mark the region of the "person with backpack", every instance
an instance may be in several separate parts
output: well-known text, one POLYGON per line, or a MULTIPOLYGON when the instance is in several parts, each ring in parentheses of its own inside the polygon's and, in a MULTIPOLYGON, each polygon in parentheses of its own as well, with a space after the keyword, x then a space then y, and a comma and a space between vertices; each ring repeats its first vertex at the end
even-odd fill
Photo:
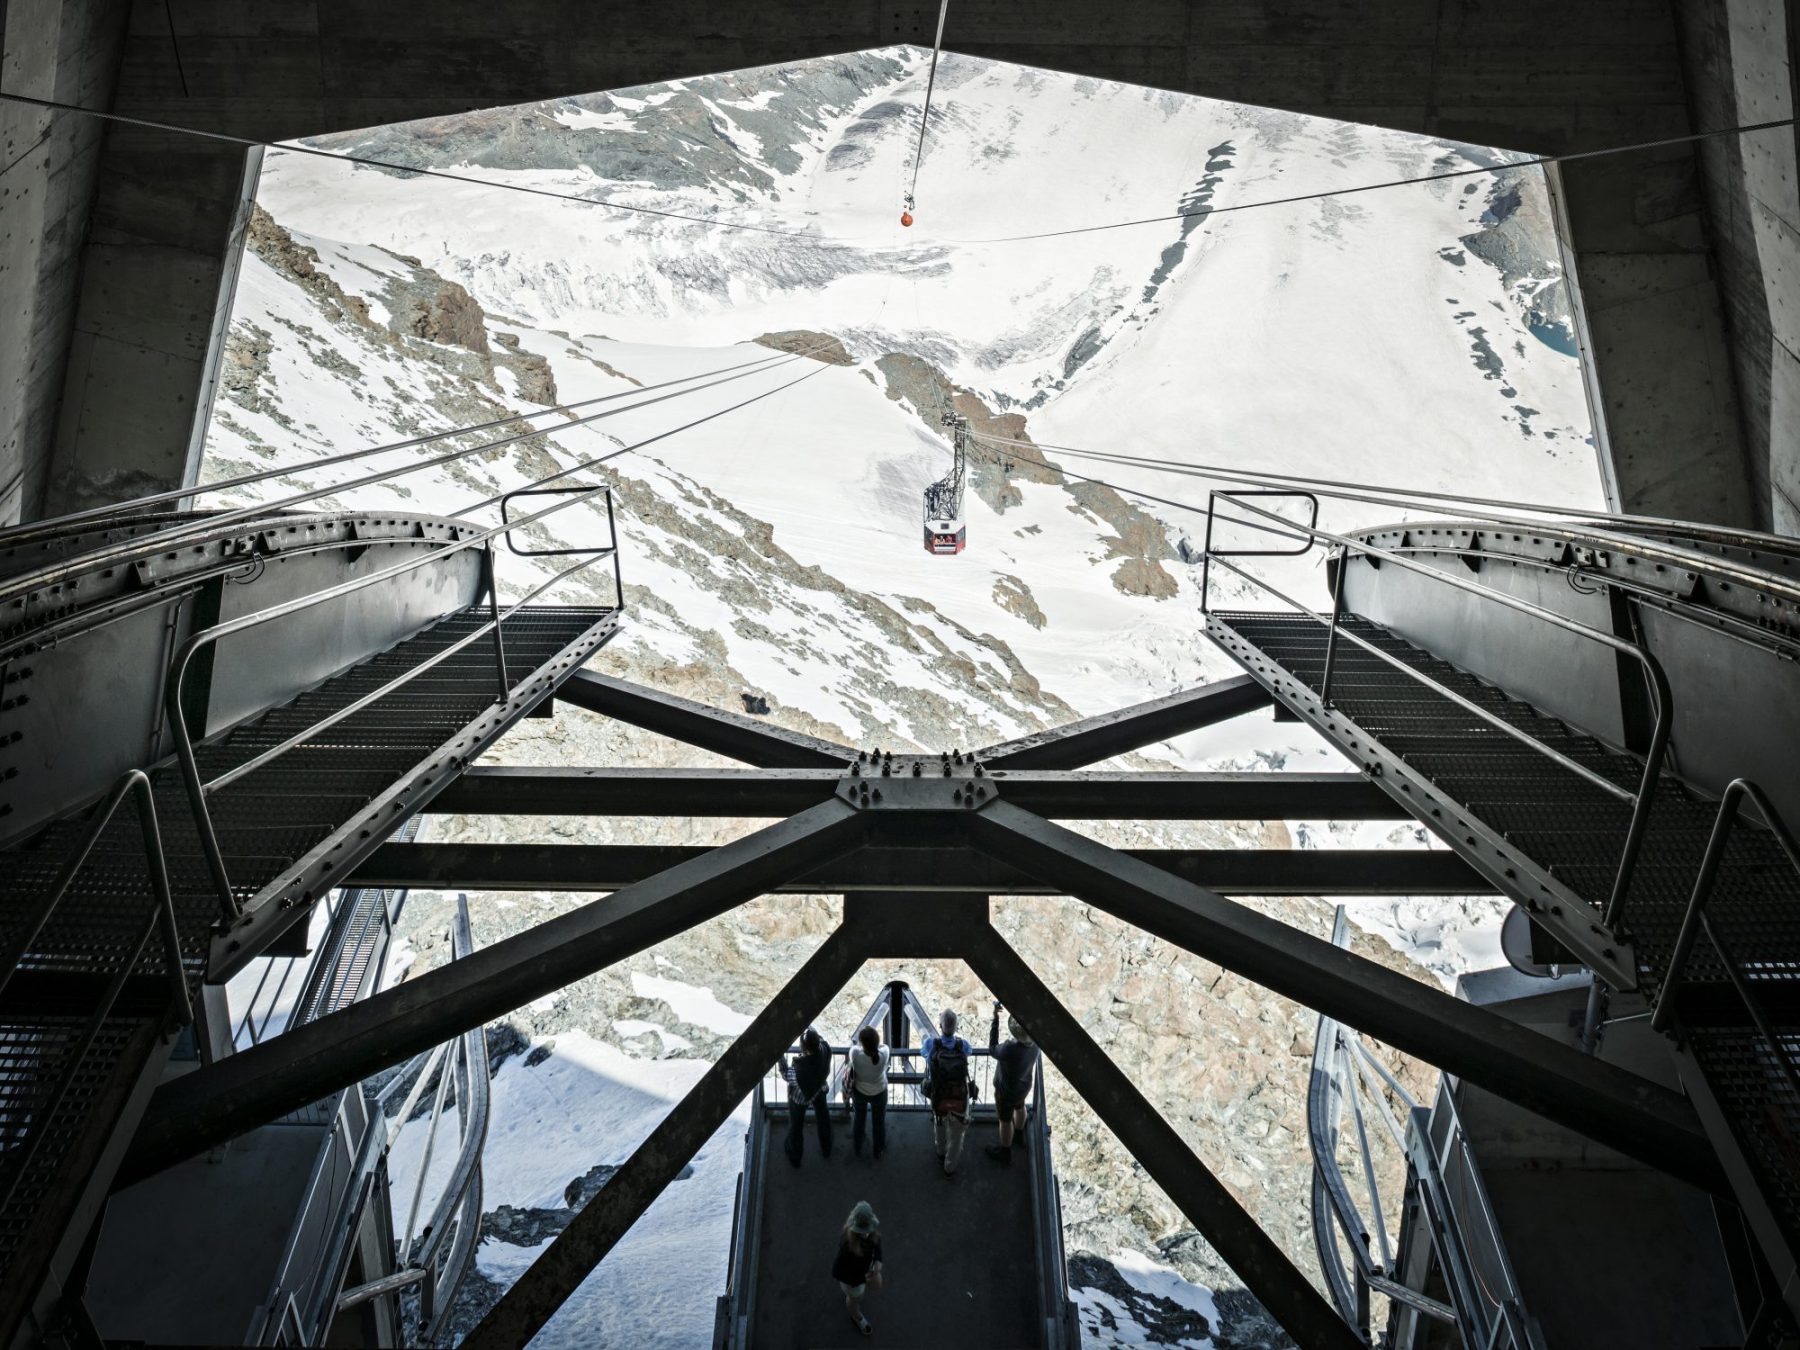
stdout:
POLYGON ((990 1050, 994 1056, 994 1094, 999 1143, 986 1149, 987 1156, 1010 1166, 1014 1142, 1023 1147, 1026 1122, 1026 1103, 1033 1086, 1040 1051, 1017 1018, 1008 1017, 1009 1039, 1002 1045, 999 1040, 1001 1004, 996 999, 990 1031, 990 1050))
POLYGON ((830 1272, 843 1291, 850 1317, 864 1336, 872 1334, 872 1327, 862 1312, 861 1303, 866 1293, 881 1286, 882 1268, 882 1250, 878 1219, 868 1202, 862 1201, 854 1206, 841 1232, 839 1247, 830 1272))
POLYGON ((853 1150, 858 1157, 862 1154, 866 1125, 872 1115, 873 1158, 879 1159, 885 1150, 885 1119, 887 1100, 887 1070, 890 1058, 889 1048, 881 1044, 878 1032, 873 1026, 863 1026, 858 1033, 858 1044, 850 1051, 847 1075, 853 1113, 853 1150))
POLYGON ((831 1075, 831 1051, 815 1028, 808 1027, 802 1036, 800 1050, 790 1067, 784 1056, 781 1067, 788 1084, 790 1126, 785 1145, 787 1156, 794 1167, 801 1166, 806 1115, 810 1108, 815 1114, 821 1156, 828 1158, 831 1151, 831 1132, 828 1092, 831 1075))
POLYGON ((947 1176, 954 1176, 960 1163, 970 1104, 973 1095, 969 1072, 969 1058, 973 1047, 957 1034, 958 1018, 952 1009, 942 1014, 942 1034, 927 1039, 923 1047, 925 1070, 924 1091, 933 1113, 933 1136, 935 1149, 947 1176))

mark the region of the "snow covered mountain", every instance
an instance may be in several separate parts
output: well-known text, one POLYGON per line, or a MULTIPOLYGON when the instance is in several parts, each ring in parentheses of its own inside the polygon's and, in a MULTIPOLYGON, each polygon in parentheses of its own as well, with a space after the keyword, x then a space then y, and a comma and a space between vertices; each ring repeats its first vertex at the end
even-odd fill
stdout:
MULTIPOLYGON (((1542 174, 1526 167, 1341 196, 1317 194, 1507 162, 1502 152, 951 55, 940 64, 912 230, 898 225, 924 91, 923 52, 897 48, 325 137, 307 147, 382 161, 378 168, 293 149, 267 155, 206 448, 206 481, 282 464, 293 472, 218 496, 233 503, 336 488, 324 500, 496 519, 493 499, 554 471, 617 488, 630 623, 602 665, 719 705, 765 697, 777 721, 851 742, 967 747, 1153 697, 1235 669, 1202 635, 1191 547, 1204 525, 1205 481, 1151 468, 1100 467, 1038 447, 1057 445, 1589 506, 1601 496, 1565 286, 1542 174), (950 461, 939 414, 953 407, 976 429, 964 555, 933 558, 921 548, 921 491, 950 461), (344 465, 311 467, 326 454, 529 413, 543 433, 487 449, 517 424, 344 465), (384 484, 356 479, 455 450, 474 452, 384 484)), ((1277 1104, 1304 1091, 1303 1014, 1176 960, 1162 973, 1185 993, 1143 992, 1152 948, 1095 915, 1071 925, 1023 906, 1002 917, 1021 946, 1069 967, 1072 1004, 1124 1055, 1171 1067, 1160 1089, 1251 1206, 1300 1255, 1303 1151, 1277 1104), (1203 1042, 1224 1025, 1250 1059, 1229 1072, 1203 1042), (1252 1078, 1275 1089, 1245 1110, 1252 1078)), ((1119 1182, 1117 1146, 1072 1121, 1057 1143, 1078 1242, 1116 1261, 1083 1298, 1095 1337, 1131 1344, 1129 1302, 1174 1288, 1143 1253, 1225 1288, 1147 1187, 1119 1182)), ((661 976, 648 957, 514 1020, 527 1039, 555 1036, 580 1085, 611 1084, 658 1102, 709 1049, 708 1032, 629 981, 661 976)), ((751 916, 658 953, 748 1011, 830 919, 825 906, 751 916)), ((1357 919, 1445 976, 1486 939, 1494 904, 1360 903, 1357 919)), ((1299 728, 1256 721, 1183 738, 1148 755, 1174 767, 1326 768, 1329 752, 1299 728)), ((517 1158, 500 1165, 491 1203, 544 1209, 594 1158, 544 1143, 506 1103, 550 1090, 510 1060, 495 1083, 498 1128, 559 1160, 540 1177, 517 1158)), ((510 740, 515 758, 623 762, 664 748, 567 714, 510 740)), ((1300 824, 1132 834, 1147 842, 1346 844, 1371 833, 1300 824)), ((685 1346, 696 1327, 610 1322, 612 1302, 568 1311, 565 1337, 685 1346)), ((576 506, 531 527, 536 544, 604 542, 604 513, 576 506)), ((482 941, 572 901, 536 896, 477 905, 482 941)), ((1317 554, 1262 569, 1271 581, 1311 602, 1323 593, 1317 554)), ((632 822, 537 822, 559 836, 631 841, 632 822)), ((516 595, 552 576, 548 564, 505 557, 501 582, 516 595)), ((483 1246, 483 1271, 498 1281, 529 1254, 499 1238, 483 1246)), ((1349 529, 1396 513, 1348 504, 1327 508, 1324 524, 1349 529)), ((696 1176, 734 1171, 731 1127, 710 1145, 696 1176)), ((1322 907, 1299 899, 1265 906, 1316 929, 1322 907)), ((610 595, 610 577, 581 576, 552 596, 610 595)), ((933 972, 946 998, 976 998, 965 974, 933 972)), ((656 1233, 704 1234, 703 1205, 656 1233)), ((1245 584, 1215 580, 1216 594, 1272 605, 1245 584)), ((438 837, 512 826, 451 821, 438 837)), ((611 1096, 596 1113, 637 1121, 611 1096)), ((627 1270, 640 1233, 606 1267, 627 1270)))

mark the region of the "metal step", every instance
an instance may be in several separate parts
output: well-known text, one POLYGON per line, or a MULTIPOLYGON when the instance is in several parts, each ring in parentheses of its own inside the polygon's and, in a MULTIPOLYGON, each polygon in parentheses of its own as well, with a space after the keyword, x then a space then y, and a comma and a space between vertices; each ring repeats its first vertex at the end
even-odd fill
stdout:
MULTIPOLYGON (((1276 697, 1355 760, 1374 780, 1615 986, 1659 995, 1718 808, 1668 774, 1655 786, 1640 853, 1614 925, 1604 918, 1632 815, 1632 806, 1444 696, 1450 689, 1608 781, 1635 791, 1643 774, 1641 761, 1504 694, 1356 615, 1345 616, 1344 627, 1401 659, 1422 681, 1343 640, 1335 646, 1329 706, 1320 697, 1328 629, 1306 616, 1214 611, 1208 618, 1208 633, 1276 697)), ((1800 1247, 1800 1103, 1771 1046, 1758 1034, 1715 949, 1704 941, 1695 944, 1675 997, 1689 1085, 1749 1218, 1776 1268, 1791 1270, 1800 1247)), ((1777 1037, 1800 1051, 1800 882, 1768 830, 1745 823, 1731 837, 1707 908, 1712 923, 1737 958, 1777 1037)))
MULTIPOLYGON (((501 703, 492 643, 481 638, 429 672, 212 795, 211 816, 241 917, 221 932, 221 903, 178 770, 168 763, 151 773, 189 989, 234 969, 265 948, 311 905, 285 904, 290 891, 322 894, 493 741, 612 636, 619 616, 611 608, 522 608, 502 628, 513 697, 501 703)), ((24 958, 0 1011, 0 1340, 10 1341, 54 1266, 62 1268, 84 1236, 169 1048, 166 1000, 137 1017, 115 1017, 78 1064, 69 1047, 88 1015, 82 1004, 117 971, 142 924, 150 888, 134 810, 121 809, 24 958), (42 1133, 29 1176, 10 1164, 34 1130, 42 1133), (57 1111, 45 1118, 44 1106, 66 1074, 72 1085, 57 1111)), ((209 779, 243 763, 438 653, 486 621, 484 605, 457 614, 199 748, 196 758, 209 779)), ((24 922, 87 832, 82 817, 53 822, 0 857, 0 943, 18 944, 24 922)), ((331 987, 320 991, 323 1007, 365 974, 358 942, 331 987)), ((146 952, 139 975, 126 983, 134 1000, 151 993, 143 977, 162 970, 156 952, 146 952)))

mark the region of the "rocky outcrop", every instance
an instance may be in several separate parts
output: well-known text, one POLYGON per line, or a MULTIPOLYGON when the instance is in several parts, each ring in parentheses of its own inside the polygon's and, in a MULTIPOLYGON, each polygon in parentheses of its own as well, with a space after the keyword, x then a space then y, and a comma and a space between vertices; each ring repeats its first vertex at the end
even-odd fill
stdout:
POLYGON ((993 588, 993 601, 1002 608, 1022 618, 1035 628, 1042 629, 1046 622, 1046 616, 1037 603, 1028 586, 1022 579, 1011 575, 1002 575, 996 581, 993 588))
POLYGON ((803 355, 828 364, 852 367, 856 362, 837 337, 810 330, 787 330, 782 332, 766 333, 753 339, 754 343, 780 351, 803 355))
POLYGON ((480 306, 463 286, 420 269, 420 283, 393 297, 394 316, 390 324, 398 331, 443 345, 458 346, 485 356, 490 353, 485 315, 480 306))
POLYGON ((1164 525, 1110 487, 1066 476, 1031 440, 1025 416, 1015 412, 997 413, 973 392, 954 385, 935 365, 913 354, 898 353, 881 357, 874 363, 885 379, 888 398, 907 402, 926 425, 942 434, 941 414, 948 409, 967 417, 975 441, 968 458, 969 489, 999 513, 1023 501, 1018 483, 1029 482, 1059 485, 1075 500, 1071 507, 1109 525, 1115 533, 1103 537, 1106 560, 1123 559, 1111 575, 1112 584, 1123 594, 1165 599, 1178 594, 1178 583, 1160 564, 1178 556, 1164 525))

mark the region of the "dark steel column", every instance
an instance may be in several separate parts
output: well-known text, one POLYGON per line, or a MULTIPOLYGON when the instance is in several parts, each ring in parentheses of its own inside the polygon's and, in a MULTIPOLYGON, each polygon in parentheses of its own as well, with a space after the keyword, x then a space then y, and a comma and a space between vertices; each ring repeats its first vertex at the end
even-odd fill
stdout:
POLYGON ((989 925, 972 925, 964 946, 965 958, 980 981, 1030 1028, 1031 1034, 1063 1075, 1284 1329, 1308 1350, 1367 1350, 1360 1339, 1162 1116, 1012 948, 989 925))
POLYGON ((472 1350, 522 1347, 532 1338, 675 1178, 806 1026, 857 971, 863 961, 861 946, 846 927, 838 928, 692 1088, 461 1343, 472 1350))
POLYGON ((816 767, 841 769, 856 756, 856 750, 734 713, 582 669, 569 679, 556 694, 563 701, 756 766, 805 768, 816 767))
POLYGON ((803 871, 856 846, 868 831, 868 817, 840 801, 833 800, 547 922, 158 1088, 115 1185, 121 1187, 462 1033, 728 910, 803 871))
POLYGON ((973 843, 1142 929, 1578 1132, 1700 1187, 1716 1191, 1725 1185, 1715 1153, 1688 1100, 1674 1092, 1566 1046, 1542 1034, 1251 910, 999 800, 964 818, 973 843))
POLYGON ((977 751, 978 759, 991 768, 1072 769, 1100 761, 1269 705, 1273 696, 1251 677, 1238 676, 1117 711, 1096 716, 977 751))

